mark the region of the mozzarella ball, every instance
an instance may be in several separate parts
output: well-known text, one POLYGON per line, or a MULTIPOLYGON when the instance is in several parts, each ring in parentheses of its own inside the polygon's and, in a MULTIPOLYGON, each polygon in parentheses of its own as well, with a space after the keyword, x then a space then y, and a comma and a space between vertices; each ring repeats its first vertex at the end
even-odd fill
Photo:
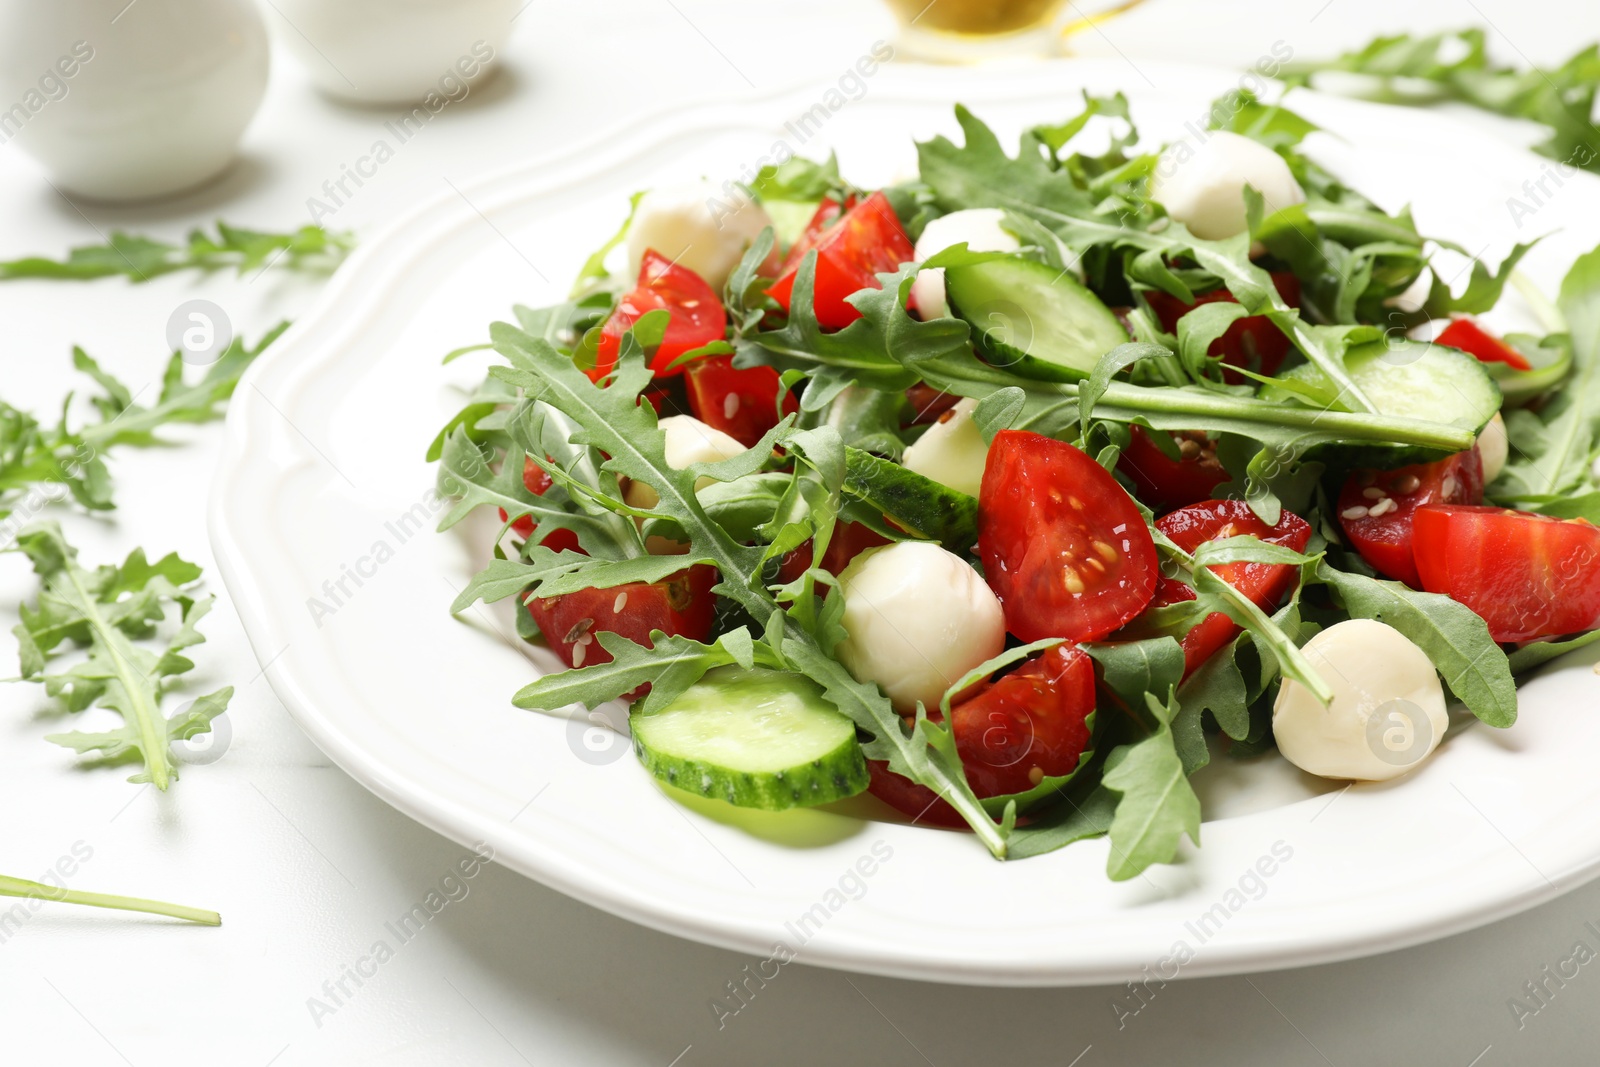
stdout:
POLYGON ((999 601, 973 567, 959 557, 928 542, 901 542, 860 553, 840 574, 838 595, 845 597, 842 623, 847 635, 835 654, 859 681, 879 685, 899 713, 914 714, 917 704, 936 709, 945 691, 969 671, 1002 652, 1005 640, 1004 618, 999 601))
MULTIPOLYGON (((948 249, 964 243, 974 252, 1013 252, 1021 248, 1018 238, 1001 227, 1006 213, 999 209, 967 209, 951 213, 928 222, 914 247, 914 258, 920 262, 948 249)), ((911 293, 919 316, 925 320, 949 316, 943 269, 934 268, 920 271, 913 282, 911 293)))
POLYGON ((1504 470, 1509 454, 1509 444, 1506 426, 1500 413, 1496 412, 1490 421, 1478 435, 1477 446, 1482 464, 1484 481, 1486 485, 1494 480, 1504 470))
POLYGON ((906 468, 948 487, 975 497, 979 494, 989 446, 984 440, 972 417, 979 401, 965 397, 939 418, 904 454, 903 464, 906 468))
POLYGON ((652 250, 697 274, 719 292, 749 246, 772 221, 765 210, 746 195, 730 196, 726 190, 704 180, 693 184, 650 190, 640 201, 628 233, 629 279, 638 277, 645 251, 652 250))
MULTIPOLYGON (((683 470, 695 463, 720 461, 743 453, 747 448, 729 435, 689 416, 671 416, 660 420, 659 426, 665 433, 665 455, 668 466, 675 470, 683 470)), ((660 502, 656 491, 644 483, 633 481, 628 484, 623 499, 631 506, 644 510, 652 509, 660 502)), ((713 483, 714 479, 703 477, 696 482, 697 491, 713 483)))
POLYGON ((1326 708, 1308 690, 1294 680, 1284 679, 1273 710, 1273 727, 1280 752, 1296 767, 1324 778, 1384 781, 1411 771, 1434 751, 1448 727, 1443 688, 1433 665, 1423 650, 1394 628, 1374 620, 1352 619, 1333 625, 1314 636, 1302 650, 1335 695, 1326 708))
POLYGON ((1149 195, 1196 236, 1210 241, 1223 239, 1247 231, 1247 219, 1243 190, 1247 184, 1263 196, 1267 215, 1286 207, 1305 202, 1305 195, 1284 160, 1270 149, 1246 137, 1226 131, 1214 131, 1197 145, 1191 138, 1175 142, 1164 150, 1150 179, 1149 195))

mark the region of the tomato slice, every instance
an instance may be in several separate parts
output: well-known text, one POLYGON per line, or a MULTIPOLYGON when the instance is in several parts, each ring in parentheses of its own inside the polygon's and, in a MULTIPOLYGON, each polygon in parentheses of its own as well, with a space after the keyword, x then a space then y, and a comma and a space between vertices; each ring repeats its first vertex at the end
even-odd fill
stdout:
POLYGON ((1202 433, 1174 432, 1182 456, 1175 461, 1161 451, 1142 427, 1131 426, 1132 437, 1128 447, 1119 458, 1117 469, 1134 483, 1137 497, 1155 511, 1165 511, 1211 498, 1217 486, 1230 478, 1217 459, 1215 444, 1202 433))
MULTIPOLYGON (((1062 645, 1032 658, 952 708, 951 731, 969 783, 979 799, 1028 791, 1044 778, 1071 774, 1091 739, 1087 719, 1095 706, 1095 675, 1092 658, 1073 645, 1062 645)), ((966 825, 954 809, 931 790, 889 770, 886 762, 872 761, 869 792, 919 822, 945 826, 966 825)))
POLYGON ((647 647, 654 629, 704 642, 710 637, 714 619, 716 568, 698 564, 656 583, 631 583, 604 589, 588 589, 552 598, 529 598, 523 603, 554 652, 572 668, 608 663, 613 658, 593 637, 598 632, 613 632, 647 647))
POLYGON ((793 393, 783 387, 779 373, 766 365, 737 370, 732 364, 733 356, 710 356, 687 365, 685 376, 690 407, 696 418, 718 430, 725 432, 747 447, 753 446, 780 421, 778 402, 781 394, 784 414, 798 412, 798 401, 793 393))
POLYGON ((1500 339, 1482 328, 1470 316, 1458 316, 1435 338, 1435 343, 1464 351, 1485 363, 1503 363, 1519 371, 1532 370, 1532 364, 1520 353, 1500 339))
POLYGON ((781 263, 778 274, 780 278, 798 267, 807 252, 817 247, 824 234, 845 214, 857 205, 858 198, 850 194, 842 204, 831 198, 823 198, 799 239, 791 247, 781 263))
POLYGON ((1107 471, 1078 448, 1031 432, 1006 430, 996 436, 989 451, 980 491, 978 548, 988 582, 1003 605, 1008 631, 1025 643, 1055 636, 1084 642, 1107 635, 1139 614, 1151 601, 1159 574, 1155 547, 1135 502, 1107 471))
MULTIPOLYGON (((1212 500, 1173 511, 1157 520, 1156 526, 1181 548, 1192 554, 1203 542, 1250 534, 1265 542, 1303 551, 1311 536, 1310 524, 1295 514, 1283 512, 1277 525, 1267 526, 1243 500, 1212 500)), ((1265 611, 1273 611, 1296 582, 1296 567, 1285 564, 1233 563, 1212 568, 1214 573, 1265 611)), ((1225 613, 1211 613, 1182 638, 1186 677, 1235 637, 1240 629, 1225 613)), ((1196 599, 1196 591, 1182 582, 1163 578, 1158 589, 1154 606, 1196 599)))
POLYGON ((1433 463, 1413 465, 1389 471, 1357 470, 1348 477, 1340 493, 1337 510, 1342 528, 1357 552, 1380 573, 1415 588, 1421 588, 1413 548, 1413 522, 1416 509, 1429 504, 1480 504, 1483 499, 1483 472, 1480 454, 1474 449, 1433 463))
MULTIPOLYGON (((1228 365, 1248 369, 1264 375, 1275 374, 1292 347, 1288 338, 1263 314, 1238 319, 1208 347, 1208 355, 1219 357, 1228 365)), ((1215 302, 1238 302, 1225 287, 1197 296, 1194 304, 1186 304, 1174 296, 1158 290, 1149 291, 1146 296, 1166 332, 1175 332, 1178 319, 1198 305, 1215 302)), ((1299 307, 1301 292, 1299 280, 1292 272, 1281 271, 1271 273, 1272 280, 1284 302, 1293 307, 1299 307)), ((1242 376, 1226 370, 1223 377, 1229 384, 1241 384, 1247 380, 1242 376)))
POLYGON ((1561 520, 1549 516, 1492 507, 1432 504, 1418 508, 1414 516, 1415 556, 1423 590, 1447 594, 1484 618, 1495 641, 1522 642, 1591 630, 1600 625, 1600 528, 1580 519, 1561 520))
MULTIPOLYGON (((536 496, 542 496, 554 483, 546 471, 530 456, 525 458, 523 473, 523 483, 528 492, 536 496)), ((576 534, 568 529, 558 529, 547 536, 539 543, 555 551, 582 551, 576 534)), ((512 524, 513 534, 525 541, 531 537, 536 527, 532 515, 523 515, 512 524)), ((503 524, 509 516, 505 509, 499 509, 500 519, 503 524)))
MULTIPOLYGON (((817 236, 812 247, 818 252, 813 311, 820 325, 826 329, 840 329, 861 318, 861 313, 844 299, 862 290, 880 288, 876 273, 893 271, 914 257, 913 246, 884 194, 877 191, 846 212, 837 222, 817 236)), ((806 238, 796 244, 801 256, 785 269, 768 293, 788 312, 800 261, 810 248, 800 249, 806 238)))
POLYGON ((637 287, 623 297, 604 325, 597 348, 596 365, 588 374, 596 382, 612 371, 618 358, 622 336, 646 313, 660 309, 668 310, 670 319, 662 341, 651 360, 651 368, 657 376, 671 376, 682 372, 682 368, 669 370, 667 365, 685 353, 725 337, 727 323, 725 309, 712 288, 693 271, 673 263, 653 250, 647 250, 643 259, 637 287))

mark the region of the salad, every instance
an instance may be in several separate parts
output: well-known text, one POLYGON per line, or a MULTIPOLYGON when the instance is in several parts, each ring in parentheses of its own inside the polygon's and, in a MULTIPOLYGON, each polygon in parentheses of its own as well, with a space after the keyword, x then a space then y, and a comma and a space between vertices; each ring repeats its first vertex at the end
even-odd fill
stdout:
POLYGON ((919 176, 884 189, 852 186, 835 161, 785 160, 744 186, 706 183, 636 195, 627 223, 583 268, 570 299, 491 326, 497 364, 432 446, 450 527, 478 508, 499 509, 496 552, 452 608, 515 597, 520 636, 546 644, 570 669, 536 679, 513 697, 516 706, 562 714, 623 697, 639 762, 670 788, 773 811, 870 794, 918 824, 966 828, 997 858, 1024 858, 1108 834, 1113 879, 1174 860, 1184 835, 1199 843, 1202 809, 1188 777, 1213 760, 1280 756, 1316 776, 1369 782, 1417 771, 1443 739, 1451 701, 1494 728, 1514 723, 1517 674, 1600 637, 1600 487, 1600 249, 1577 260, 1553 305, 1515 275, 1521 244, 1495 268, 1444 269, 1440 250, 1465 251, 1367 200, 1301 151, 1316 127, 1288 109, 1239 95, 1212 109, 1214 128, 1147 152, 1122 97, 1086 97, 1080 115, 1026 131, 1014 155, 977 116, 957 107, 964 144, 940 137, 918 144, 919 176), (1544 321, 1545 333, 1498 336, 1479 322, 1514 278, 1544 321))

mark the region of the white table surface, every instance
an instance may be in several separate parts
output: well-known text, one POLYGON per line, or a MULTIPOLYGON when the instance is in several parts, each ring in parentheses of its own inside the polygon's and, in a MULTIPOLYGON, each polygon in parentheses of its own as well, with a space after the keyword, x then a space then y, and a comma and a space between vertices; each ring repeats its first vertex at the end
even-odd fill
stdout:
MULTIPOLYGON (((946 987, 790 966, 720 1029, 709 1004, 750 960, 636 927, 494 866, 349 997, 335 1013, 315 1019, 307 1006, 443 876, 466 850, 399 815, 331 765, 286 716, 225 600, 206 622, 194 692, 234 683, 230 747, 219 763, 191 768, 168 795, 124 782, 127 771, 82 770, 41 736, 57 727, 37 686, 0 685, 0 872, 33 878, 65 855, 93 850, 72 885, 218 908, 226 925, 205 929, 50 905, 0 942, 0 1063, 228 1065, 619 1064, 1132 1064, 1220 1059, 1244 1065, 1592 1063, 1600 971, 1585 967, 1519 1027, 1506 1003, 1583 941, 1600 949, 1600 883, 1468 935, 1363 961, 1263 975, 1170 983, 1119 1027, 1116 988, 1017 991, 946 987)), ((892 28, 877 6, 857 0, 596 0, 558 4, 534 0, 519 20, 500 78, 447 110, 330 221, 367 234, 420 197, 665 102, 771 91, 836 73, 892 28)), ((337 106, 314 92, 290 57, 279 51, 269 94, 235 170, 214 186, 178 201, 134 208, 66 202, 13 146, 0 147, 0 258, 63 251, 114 227, 171 236, 217 217, 266 229, 299 225, 323 181, 366 150, 389 112, 337 106)), ((1280 39, 1308 57, 1359 43, 1374 33, 1490 23, 1496 52, 1548 63, 1600 35, 1600 11, 1576 0, 1158 0, 1081 39, 1082 52, 1125 57, 1133 79, 1143 58, 1248 64, 1280 39)), ((272 272, 254 281, 181 275, 150 283, 12 283, 0 287, 0 394, 20 405, 52 410, 73 382, 69 346, 79 343, 138 388, 158 375, 168 313, 194 295, 220 302, 247 336, 308 306, 316 284, 272 272)), ((174 549, 213 572, 204 521, 220 427, 175 431, 176 448, 114 455, 119 510, 104 518, 58 515, 90 561, 174 549)), ((0 624, 13 625, 16 603, 35 587, 24 559, 0 556, 0 624)), ((15 641, 0 637, 0 674, 10 673, 15 641)))

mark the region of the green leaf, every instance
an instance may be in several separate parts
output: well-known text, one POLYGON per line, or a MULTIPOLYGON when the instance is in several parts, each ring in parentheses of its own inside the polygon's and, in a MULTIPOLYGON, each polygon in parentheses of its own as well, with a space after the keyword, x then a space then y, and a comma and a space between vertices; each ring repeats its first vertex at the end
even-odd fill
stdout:
POLYGON ((1514 675, 1522 674, 1569 652, 1583 648, 1600 640, 1600 630, 1594 630, 1580 636, 1564 640, 1541 641, 1526 645, 1509 654, 1508 659, 1509 670, 1514 675))
POLYGON ((1390 625, 1424 650, 1456 697, 1483 722, 1495 727, 1508 727, 1515 722, 1517 711, 1516 690, 1507 656, 1490 636, 1486 623, 1473 611, 1446 596, 1415 591, 1399 582, 1381 581, 1341 571, 1324 561, 1318 567, 1316 576, 1334 591, 1337 601, 1352 618, 1372 619, 1390 625))
POLYGON ((199 568, 171 554, 152 565, 138 549, 121 565, 86 570, 77 561, 77 554, 53 523, 30 526, 17 537, 16 549, 28 555, 42 582, 35 606, 23 605, 17 628, 22 678, 44 684, 47 693, 75 712, 96 705, 116 711, 124 720, 120 729, 96 733, 74 732, 51 735, 46 739, 82 753, 96 752, 104 763, 140 759, 145 769, 131 781, 152 783, 164 791, 177 776, 169 744, 209 731, 211 721, 225 710, 233 691, 229 687, 198 699, 182 714, 167 718, 161 712, 162 699, 172 680, 190 671, 194 664, 180 651, 205 641, 195 625, 210 610, 212 599, 194 600, 186 590, 200 575, 199 568), (179 607, 179 628, 154 651, 142 643, 167 616, 170 604, 179 607), (87 647, 87 656, 63 670, 50 671, 57 648, 68 640, 87 647))
POLYGON ((1107 870, 1109 878, 1119 882, 1134 877, 1153 864, 1172 862, 1183 834, 1199 844, 1201 808, 1176 750, 1170 723, 1174 710, 1152 694, 1146 694, 1146 704, 1159 724, 1155 733, 1134 744, 1121 746, 1110 754, 1102 781, 1105 787, 1122 795, 1109 828, 1111 847, 1107 870))
POLYGON ((331 233, 320 227, 308 225, 289 233, 262 233, 220 223, 215 238, 195 229, 184 246, 113 231, 105 244, 73 248, 66 259, 58 261, 36 256, 0 263, 0 281, 25 278, 63 280, 85 280, 121 275, 138 284, 177 271, 195 269, 207 272, 232 268, 241 274, 269 265, 281 265, 286 269, 330 274, 355 244, 350 233, 331 233))

